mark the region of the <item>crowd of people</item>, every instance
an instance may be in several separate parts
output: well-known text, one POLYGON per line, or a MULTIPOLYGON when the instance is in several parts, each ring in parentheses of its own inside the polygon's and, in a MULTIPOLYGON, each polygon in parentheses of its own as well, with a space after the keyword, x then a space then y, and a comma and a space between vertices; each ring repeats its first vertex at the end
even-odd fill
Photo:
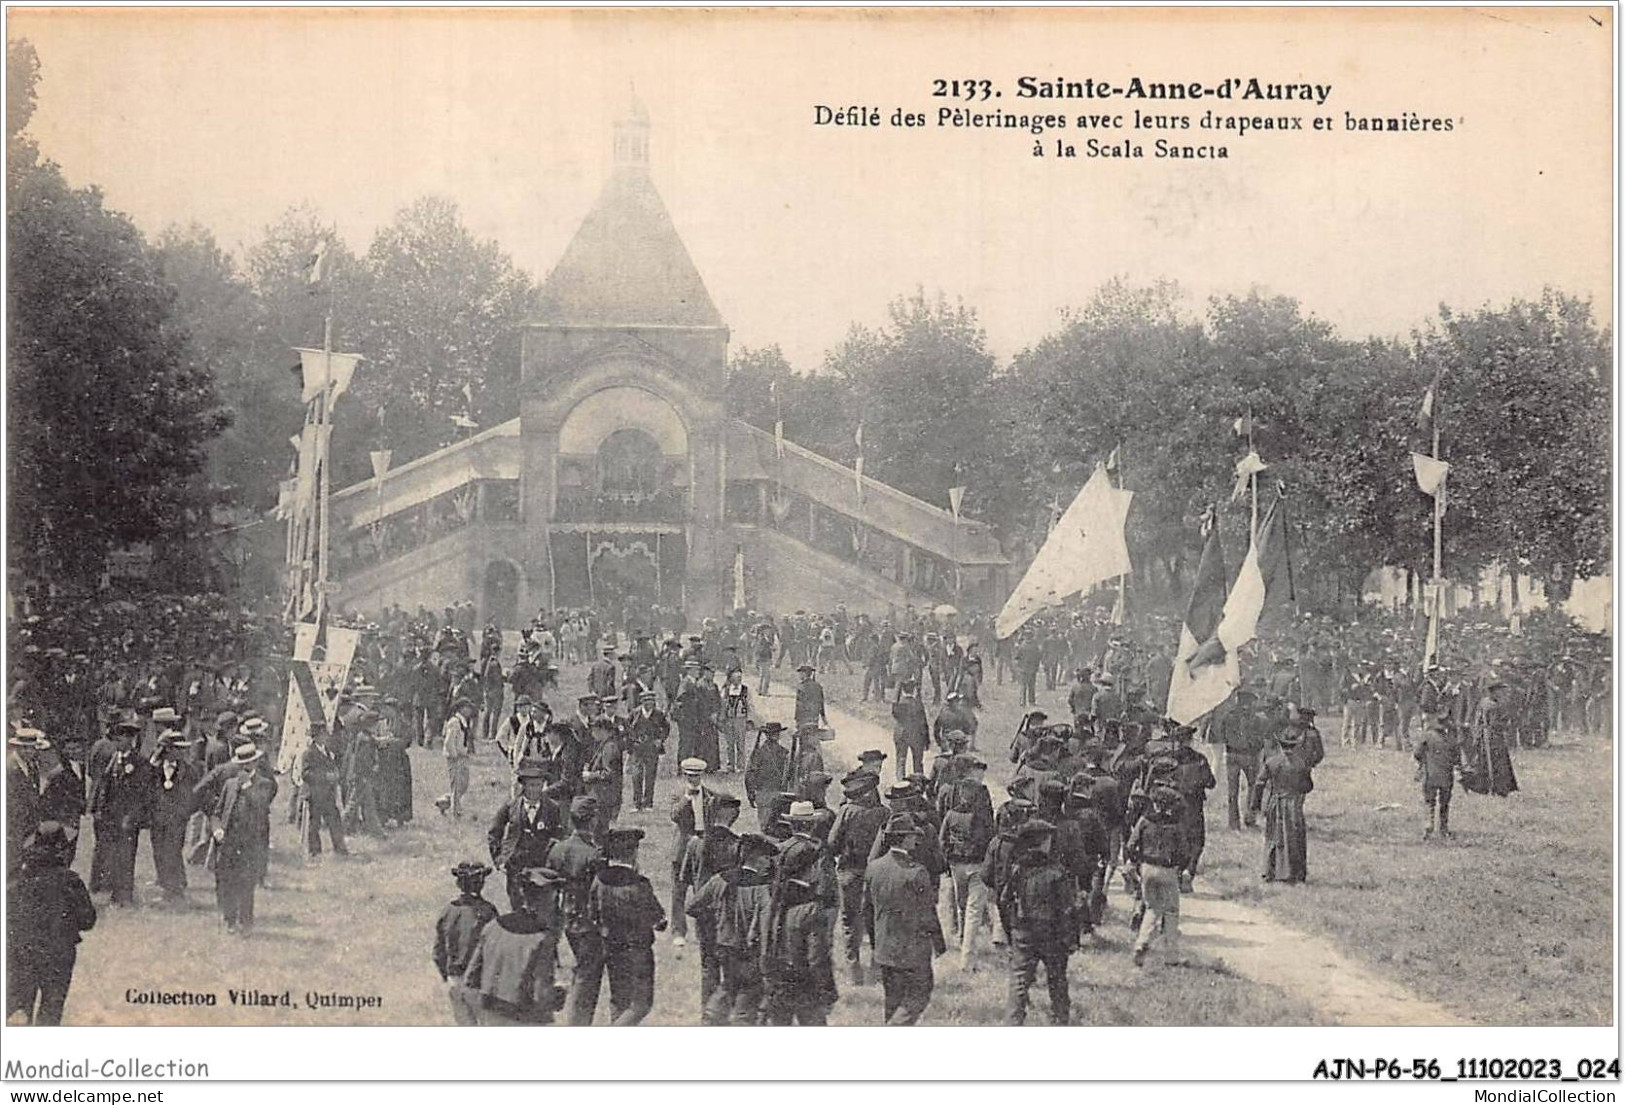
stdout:
POLYGON ((95 923, 94 893, 118 907, 134 904, 136 843, 147 833, 163 898, 184 899, 190 867, 211 869, 223 925, 236 934, 253 932, 255 891, 266 879, 273 801, 282 793, 308 860, 348 850, 347 833, 387 834, 413 822, 413 746, 444 759, 446 790, 434 805, 449 823, 464 817, 471 758, 494 748, 511 778, 511 796, 487 827, 489 858, 455 870, 460 893, 438 924, 435 955, 457 1023, 591 1023, 607 978, 612 1023, 637 1024, 654 1000, 654 932, 699 944, 703 1023, 822 1024, 839 989, 880 979, 887 1023, 914 1024, 930 1002, 933 958, 953 944, 962 967, 977 970, 994 944, 1011 972, 1009 1022, 1022 1023, 1038 965, 1045 966, 1052 1019, 1067 1022, 1066 960, 1102 921, 1106 886, 1117 877, 1135 902, 1135 963, 1161 942, 1165 958, 1179 961, 1178 900, 1197 876, 1206 836, 1206 801, 1223 777, 1228 825, 1264 823, 1263 878, 1296 883, 1309 872, 1303 803, 1324 750, 1316 712, 1341 710, 1340 742, 1411 751, 1428 813, 1425 835, 1447 838, 1453 786, 1504 795, 1516 790, 1510 750, 1543 745, 1555 729, 1583 736, 1607 725, 1608 645, 1552 617, 1508 626, 1453 622, 1443 663, 1419 672, 1419 632, 1399 616, 1286 619, 1246 661, 1244 686, 1197 727, 1161 717, 1172 666, 1173 621, 1150 616, 1119 626, 1105 610, 1056 610, 998 642, 987 617, 941 608, 775 615, 747 610, 690 625, 679 610, 543 611, 514 635, 476 626, 472 604, 411 614, 392 608, 363 623, 349 683, 280 780, 275 764, 291 632, 274 617, 209 598, 145 598, 52 613, 43 603, 14 617, 8 773, 9 1009, 46 1024, 60 1018, 79 933, 95 923), (893 720, 893 749, 869 749, 855 765, 827 763, 828 722, 819 670, 853 673, 857 698, 882 702, 893 720), (654 810, 656 778, 681 776, 671 808, 670 897, 663 903, 636 862, 645 832, 622 817, 654 810), (1008 683, 1025 711, 1015 734, 980 734, 982 707, 1008 683), (758 701, 787 670, 795 674, 793 723, 765 720, 758 701), (71 870, 86 815, 95 833, 88 889, 71 870), (586 665, 584 685, 567 712, 559 702, 561 665, 586 665), (1009 756, 1007 798, 995 806, 987 759, 1009 756), (500 914, 480 893, 486 876, 501 871, 510 909, 500 914), (573 951, 569 985, 554 970, 560 941, 573 951), (754 809, 755 832, 736 830, 744 806, 754 809))

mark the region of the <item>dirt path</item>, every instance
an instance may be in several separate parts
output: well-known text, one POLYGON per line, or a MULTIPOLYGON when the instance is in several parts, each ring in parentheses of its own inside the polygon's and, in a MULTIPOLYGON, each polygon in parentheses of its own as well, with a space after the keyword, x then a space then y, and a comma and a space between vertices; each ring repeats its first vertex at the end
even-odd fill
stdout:
MULTIPOLYGON (((1229 900, 1213 892, 1201 890, 1182 899, 1182 928, 1188 952, 1220 963, 1236 974, 1274 987, 1313 1007, 1330 1022, 1343 1025, 1368 1026, 1459 1025, 1469 1023, 1443 1007, 1365 969, 1325 939, 1285 926, 1265 911, 1229 900)), ((893 751, 890 731, 830 704, 827 710, 836 738, 823 745, 826 761, 837 778, 856 763, 857 754, 870 747, 893 751)), ((792 688, 780 685, 760 704, 765 717, 790 722, 793 703, 792 688)), ((1118 886, 1112 889, 1110 902, 1115 917, 1126 918, 1133 906, 1118 886)), ((1003 801, 1002 787, 993 784, 995 801, 1003 801)))

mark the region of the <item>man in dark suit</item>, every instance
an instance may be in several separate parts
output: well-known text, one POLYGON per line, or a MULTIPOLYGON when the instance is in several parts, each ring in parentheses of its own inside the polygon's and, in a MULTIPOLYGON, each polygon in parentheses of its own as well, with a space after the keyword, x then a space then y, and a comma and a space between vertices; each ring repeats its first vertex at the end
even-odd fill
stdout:
POLYGON ((628 758, 630 762, 632 781, 632 800, 635 811, 653 809, 655 780, 657 776, 660 756, 664 754, 671 727, 670 722, 664 713, 655 708, 656 694, 651 687, 639 692, 637 708, 627 723, 628 758))
POLYGON ((152 800, 152 768, 136 751, 140 726, 120 725, 115 731, 115 744, 112 754, 92 778, 90 808, 96 831, 95 849, 103 855, 104 886, 110 891, 113 905, 134 906, 134 872, 139 832, 149 824, 152 800))
POLYGON ((66 862, 71 864, 76 854, 78 837, 87 801, 87 787, 81 764, 83 745, 65 742, 65 747, 60 747, 47 754, 47 762, 42 773, 37 821, 55 821, 64 826, 66 840, 64 845, 66 862))
POLYGON ((884 1025, 912 1025, 918 1023, 930 1000, 935 985, 931 959, 947 950, 936 911, 935 883, 927 869, 913 857, 925 839, 918 822, 910 815, 896 815, 886 828, 891 848, 869 864, 864 876, 865 896, 872 905, 874 920, 874 963, 880 968, 884 993, 884 1025))
POLYGON ((516 911, 523 907, 525 870, 544 866, 552 844, 563 835, 563 815, 556 800, 547 795, 548 785, 546 770, 539 764, 522 763, 518 772, 521 794, 498 809, 487 834, 489 850, 494 866, 505 873, 510 907, 516 911))
POLYGON ((150 836, 157 879, 165 901, 184 901, 187 884, 183 850, 187 826, 196 806, 195 787, 200 775, 191 743, 180 730, 166 730, 160 737, 160 746, 151 761, 154 772, 154 782, 150 836))

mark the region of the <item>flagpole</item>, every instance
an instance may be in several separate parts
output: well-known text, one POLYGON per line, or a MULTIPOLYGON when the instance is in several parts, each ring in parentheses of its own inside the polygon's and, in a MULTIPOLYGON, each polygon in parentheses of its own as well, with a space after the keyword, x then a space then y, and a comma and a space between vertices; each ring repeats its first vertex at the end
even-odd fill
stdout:
MULTIPOLYGON (((1118 591, 1114 622, 1119 625, 1126 625, 1128 620, 1128 610, 1126 596, 1127 572, 1118 576, 1118 591)), ((1120 452, 1121 442, 1110 453, 1116 488, 1120 490, 1124 485, 1120 452)))
POLYGON ((333 379, 332 368, 333 291, 330 282, 328 310, 324 322, 324 387, 319 399, 319 451, 321 458, 321 478, 319 494, 319 536, 316 590, 316 623, 321 626, 325 618, 327 599, 326 588, 329 572, 330 427, 330 407, 333 379))
MULTIPOLYGON (((1251 505, 1250 536, 1256 543, 1258 530, 1258 511, 1257 472, 1255 471, 1249 477, 1251 505)), ((1247 416, 1247 425, 1248 447, 1249 455, 1256 452, 1254 440, 1254 421, 1252 409, 1249 405, 1247 416)))

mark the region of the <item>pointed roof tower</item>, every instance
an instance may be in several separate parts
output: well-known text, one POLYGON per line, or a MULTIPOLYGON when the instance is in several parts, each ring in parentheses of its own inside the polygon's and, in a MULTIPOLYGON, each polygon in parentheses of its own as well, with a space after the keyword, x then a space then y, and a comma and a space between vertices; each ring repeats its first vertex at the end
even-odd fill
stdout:
POLYGON ((634 91, 628 111, 614 126, 614 167, 601 195, 541 288, 536 322, 544 326, 648 326, 721 328, 725 326, 649 175, 649 115, 634 91))

